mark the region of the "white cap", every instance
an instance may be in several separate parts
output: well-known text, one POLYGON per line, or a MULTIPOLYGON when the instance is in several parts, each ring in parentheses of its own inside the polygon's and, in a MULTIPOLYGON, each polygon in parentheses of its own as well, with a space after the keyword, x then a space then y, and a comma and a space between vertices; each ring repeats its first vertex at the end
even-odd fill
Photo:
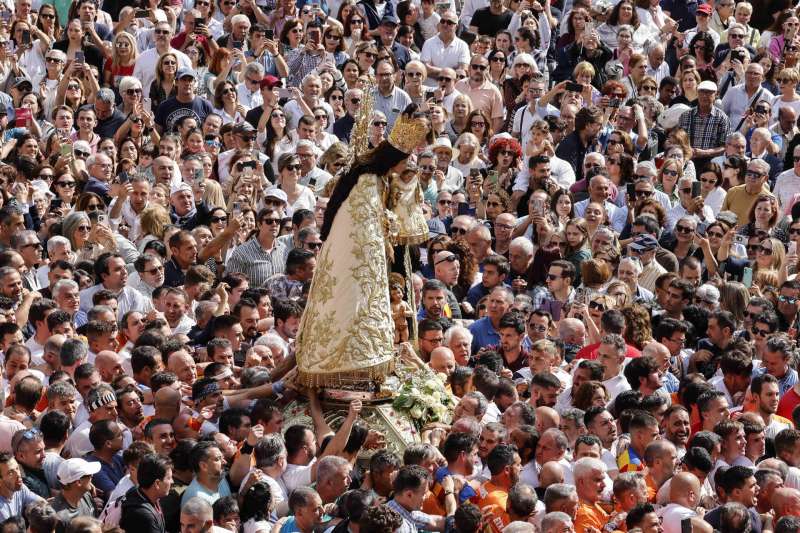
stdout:
POLYGON ((717 92, 717 86, 714 82, 707 80, 705 80, 700 83, 697 88, 698 91, 710 91, 717 92))
POLYGON ((99 472, 101 468, 101 462, 88 462, 83 459, 77 458, 73 458, 64 461, 60 464, 57 470, 57 476, 62 485, 66 485, 76 481, 87 475, 93 475, 99 472))
POLYGON ((187 191, 192 194, 192 190, 191 186, 187 183, 183 182, 180 183, 172 186, 170 192, 170 196, 182 191, 187 191))
POLYGON ((662 112, 657 119, 658 124, 665 130, 669 130, 677 127, 681 115, 685 112, 691 110, 691 107, 685 104, 675 104, 662 112))

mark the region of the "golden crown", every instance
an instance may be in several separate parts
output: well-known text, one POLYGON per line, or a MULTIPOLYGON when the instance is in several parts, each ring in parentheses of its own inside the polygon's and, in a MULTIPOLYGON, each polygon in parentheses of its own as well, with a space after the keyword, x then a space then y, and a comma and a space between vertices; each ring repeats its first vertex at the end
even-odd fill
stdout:
POLYGON ((400 114, 395 122, 394 126, 388 138, 388 142, 394 147, 404 153, 409 154, 413 153, 418 146, 424 141, 428 133, 428 124, 425 118, 409 116, 405 114, 400 114))

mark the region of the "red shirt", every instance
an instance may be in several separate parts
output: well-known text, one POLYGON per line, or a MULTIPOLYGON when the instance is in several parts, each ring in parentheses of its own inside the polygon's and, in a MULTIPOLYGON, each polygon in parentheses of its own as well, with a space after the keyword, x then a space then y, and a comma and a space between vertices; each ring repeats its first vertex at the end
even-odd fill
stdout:
POLYGON ((795 390, 795 387, 791 387, 780 399, 778 407, 777 414, 789 420, 793 420, 792 416, 792 412, 797 405, 800 404, 800 397, 795 390))
MULTIPOLYGON (((587 359, 592 360, 597 359, 597 350, 601 343, 596 343, 583 347, 577 354, 575 359, 587 359)), ((641 357, 641 352, 635 347, 626 344, 626 357, 631 358, 641 357)))

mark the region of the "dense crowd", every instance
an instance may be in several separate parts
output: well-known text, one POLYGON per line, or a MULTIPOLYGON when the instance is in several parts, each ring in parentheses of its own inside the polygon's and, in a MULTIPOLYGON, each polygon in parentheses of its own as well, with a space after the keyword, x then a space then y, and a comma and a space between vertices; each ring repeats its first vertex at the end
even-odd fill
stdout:
POLYGON ((0 533, 419 533, 708 533, 715 531, 794 533, 800 530, 800 383, 798 379, 800 196, 800 13, 788 0, 660 0, 382 0, 171 0, 163 2, 0 0, 0 453, 0 533), (295 342, 320 252, 337 254, 323 241, 337 203, 337 178, 351 164, 351 138, 377 148, 411 103, 430 124, 430 135, 409 161, 410 196, 426 220, 425 243, 395 247, 390 293, 395 342, 410 342, 428 369, 444 375, 456 409, 440 421, 423 420, 405 448, 366 423, 359 399, 334 424, 317 390, 303 389, 297 381, 295 342), (312 424, 284 423, 284 408, 307 399, 312 424))

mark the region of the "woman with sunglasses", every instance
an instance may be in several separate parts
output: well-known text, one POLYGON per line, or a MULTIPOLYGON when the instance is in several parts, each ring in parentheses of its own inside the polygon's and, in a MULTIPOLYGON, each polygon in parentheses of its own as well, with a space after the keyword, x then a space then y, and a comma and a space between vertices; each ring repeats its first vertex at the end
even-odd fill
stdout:
POLYGON ((178 60, 175 54, 169 52, 162 55, 158 60, 155 73, 155 79, 150 88, 149 97, 151 101, 152 109, 156 109, 158 105, 176 94, 177 90, 176 81, 176 77, 178 66, 178 60))
POLYGON ((351 56, 354 57, 361 73, 372 72, 372 67, 376 61, 378 52, 377 47, 373 42, 370 41, 366 42, 362 42, 355 47, 354 52, 350 52, 351 56))
POLYGON ((233 123, 238 124, 244 121, 247 110, 244 106, 239 103, 236 84, 227 80, 216 85, 213 102, 214 106, 214 113, 219 114, 223 120, 223 124, 233 123))
POLYGON ((51 201, 51 205, 61 205, 68 208, 71 207, 76 198, 76 191, 77 181, 70 173, 63 173, 53 180, 50 189, 55 195, 55 198, 51 201))
POLYGON ((718 164, 714 163, 707 163, 699 172, 699 180, 701 184, 701 193, 705 205, 710 207, 715 216, 719 213, 727 191, 721 187, 723 181, 722 170, 718 164))
POLYGON ((514 139, 499 138, 493 141, 488 150, 489 160, 489 172, 495 171, 498 177, 497 182, 498 186, 507 192, 513 187, 516 176, 520 169, 522 158, 522 150, 519 142, 514 139))
POLYGON ((301 170, 300 159, 294 154, 286 153, 281 155, 278 161, 278 173, 277 186, 287 194, 288 200, 288 204, 285 215, 290 216, 297 209, 308 209, 314 211, 316 200, 313 190, 306 186, 300 184, 299 181, 301 170))
POLYGON ((668 195, 672 208, 679 203, 679 197, 677 191, 677 183, 682 174, 681 163, 676 159, 666 159, 662 165, 661 169, 659 169, 655 188, 663 192, 668 195))
POLYGON ((795 14, 791 14, 783 20, 780 33, 772 37, 768 48, 769 52, 775 61, 780 61, 784 58, 786 48, 792 46, 796 47, 795 40, 798 34, 798 29, 800 29, 800 18, 795 14))
POLYGON ((343 19, 343 38, 346 50, 350 53, 362 42, 362 36, 367 31, 366 20, 359 9, 353 9, 349 15, 343 19))
POLYGON ((323 45, 326 52, 332 55, 337 69, 340 69, 349 57, 345 51, 345 46, 343 32, 337 27, 331 26, 326 29, 323 34, 323 45))
POLYGON ((772 107, 772 117, 778 117, 780 109, 786 107, 792 108, 795 112, 796 116, 800 115, 800 96, 796 89, 797 85, 800 80, 800 73, 794 68, 783 68, 777 76, 777 82, 780 87, 780 94, 773 100, 772 107))
MULTIPOLYGON (((507 61, 508 57, 505 52, 495 49, 490 52, 488 57, 489 65, 488 77, 492 83, 501 88, 506 80, 507 70, 507 61)), ((504 94, 504 100, 506 100, 504 94)))
MULTIPOLYGON (((477 109, 468 114, 466 121, 466 127, 465 131, 471 133, 477 137, 482 147, 485 146, 492 137, 494 133, 491 127, 491 122, 483 111, 477 109)), ((454 116, 455 118, 456 104, 454 100, 454 116)))
POLYGON ((333 120, 334 122, 343 117, 346 113, 344 106, 344 96, 345 92, 341 87, 333 86, 328 92, 325 99, 333 110, 334 115, 333 120))
POLYGON ((138 57, 138 47, 135 38, 130 34, 126 32, 120 32, 114 38, 111 58, 105 61, 103 73, 104 80, 104 84, 111 87, 117 92, 120 80, 125 76, 132 76, 135 64, 138 57))
POLYGON ((426 100, 425 92, 427 89, 423 84, 427 76, 427 69, 423 63, 419 61, 411 61, 406 66, 404 78, 404 84, 403 88, 413 102, 419 105, 426 100))
POLYGON ((298 138, 295 130, 288 131, 285 112, 280 108, 276 106, 271 112, 265 126, 266 138, 263 145, 265 153, 269 158, 273 167, 273 172, 278 173, 278 168, 277 161, 283 153, 293 152, 298 138))

